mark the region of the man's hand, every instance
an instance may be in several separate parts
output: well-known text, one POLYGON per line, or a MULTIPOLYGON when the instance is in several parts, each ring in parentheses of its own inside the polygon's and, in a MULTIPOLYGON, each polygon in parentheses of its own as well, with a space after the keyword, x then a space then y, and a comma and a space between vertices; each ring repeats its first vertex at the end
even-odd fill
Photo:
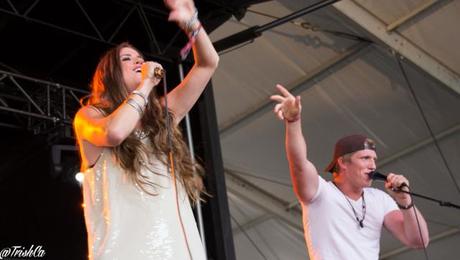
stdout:
POLYGON ((408 206, 412 203, 410 195, 406 193, 397 191, 400 189, 404 191, 409 191, 409 182, 407 178, 406 178, 402 175, 398 175, 393 173, 389 173, 387 176, 387 180, 385 183, 385 187, 390 195, 395 199, 398 204, 404 207, 408 206))
POLYGON ((288 122, 294 122, 300 119, 301 109, 300 96, 295 97, 285 88, 281 85, 277 83, 276 87, 282 95, 271 95, 270 99, 279 103, 275 105, 274 112, 280 120, 285 120, 288 122))

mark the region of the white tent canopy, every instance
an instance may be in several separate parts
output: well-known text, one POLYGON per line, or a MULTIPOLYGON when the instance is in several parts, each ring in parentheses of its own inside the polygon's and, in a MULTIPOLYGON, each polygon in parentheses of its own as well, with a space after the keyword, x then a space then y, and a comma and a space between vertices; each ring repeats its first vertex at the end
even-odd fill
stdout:
MULTIPOLYGON (((303 128, 309 147, 309 158, 325 178, 331 178, 322 171, 331 158, 335 141, 346 134, 364 133, 376 141, 379 156, 378 165, 381 172, 396 172, 407 176, 414 192, 459 204, 460 200, 460 115, 460 52, 455 50, 460 44, 459 24, 460 0, 442 1, 414 0, 406 1, 344 0, 266 32, 252 43, 221 54, 220 66, 213 79, 215 97, 235 244, 238 259, 307 259, 307 255, 301 223, 301 213, 292 190, 284 148, 284 125, 270 112, 273 106, 268 97, 275 93, 275 84, 279 82, 301 97, 303 108, 302 116, 303 128), (349 35, 358 36, 373 42, 360 41, 349 35), (416 104, 410 85, 421 107, 416 104), (407 82, 398 61, 407 74, 407 82), (432 130, 432 136, 422 116, 432 130)), ((430 231, 431 243, 427 250, 429 259, 456 259, 460 250, 460 211, 416 198, 416 203, 427 219, 430 231)), ((251 6, 242 21, 230 20, 210 35, 214 41, 256 25, 262 25, 312 4, 312 1, 281 0, 251 6)), ((381 259, 424 259, 423 251, 407 250, 401 243, 385 232, 381 244, 381 259)))

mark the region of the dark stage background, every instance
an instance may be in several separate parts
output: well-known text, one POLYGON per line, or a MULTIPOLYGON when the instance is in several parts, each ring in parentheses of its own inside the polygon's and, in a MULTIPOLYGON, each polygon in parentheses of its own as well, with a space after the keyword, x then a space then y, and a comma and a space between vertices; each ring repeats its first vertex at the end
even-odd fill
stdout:
MULTIPOLYGON (((61 1, 39 0, 0 1, 0 31, 2 46, 0 55, 0 249, 15 246, 27 248, 41 246, 45 253, 44 259, 85 259, 87 254, 81 190, 74 177, 79 164, 71 126, 72 119, 79 106, 78 99, 86 94, 91 77, 100 56, 109 48, 123 41, 128 41, 140 49, 147 58, 158 61, 167 69, 168 85, 173 86, 178 82, 178 52, 188 39, 175 24, 167 22, 168 12, 161 1, 111 0, 71 0, 61 1), (53 148, 60 158, 53 157, 53 148)), ((212 173, 205 183, 214 196, 203 208, 208 220, 206 230, 209 241, 208 254, 210 259, 234 259, 233 245, 223 173, 211 85, 192 114, 195 121, 193 128, 197 131, 194 138, 208 171, 212 173)), ((204 27, 209 33, 233 16, 239 18, 243 17, 248 6, 262 0, 202 1, 197 0, 196 4, 204 27)), ((190 57, 184 63, 186 69, 193 63, 190 57)))

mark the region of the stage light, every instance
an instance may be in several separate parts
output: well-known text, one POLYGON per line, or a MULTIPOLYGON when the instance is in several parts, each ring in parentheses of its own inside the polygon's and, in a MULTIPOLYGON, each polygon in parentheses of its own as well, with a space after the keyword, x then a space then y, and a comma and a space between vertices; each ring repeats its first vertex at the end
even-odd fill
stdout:
POLYGON ((81 184, 83 182, 84 178, 84 174, 81 172, 77 172, 79 173, 75 174, 75 179, 81 184))

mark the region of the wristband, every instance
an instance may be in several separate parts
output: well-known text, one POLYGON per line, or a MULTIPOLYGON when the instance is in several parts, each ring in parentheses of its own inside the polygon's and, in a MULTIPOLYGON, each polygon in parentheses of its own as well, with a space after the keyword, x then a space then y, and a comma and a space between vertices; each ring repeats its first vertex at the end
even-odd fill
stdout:
POLYGON ((289 119, 285 118, 286 122, 291 123, 293 123, 297 121, 301 118, 300 115, 297 115, 295 118, 291 119, 289 119))
POLYGON ((411 203, 409 205, 405 206, 401 205, 398 203, 396 203, 399 209, 403 210, 407 210, 413 207, 414 205, 413 201, 411 201, 411 203))

